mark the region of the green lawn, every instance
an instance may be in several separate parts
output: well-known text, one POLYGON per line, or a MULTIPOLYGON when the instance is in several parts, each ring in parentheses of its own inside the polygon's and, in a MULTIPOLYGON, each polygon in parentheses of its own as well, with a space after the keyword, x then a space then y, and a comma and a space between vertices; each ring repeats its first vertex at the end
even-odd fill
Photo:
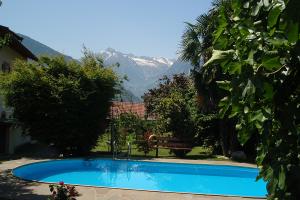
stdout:
MULTIPOLYGON (((219 160, 223 160, 226 158, 215 155, 212 155, 211 149, 202 147, 194 147, 191 152, 190 152, 184 157, 187 159, 210 159, 219 160)), ((94 153, 108 154, 110 152, 110 148, 109 144, 107 144, 108 139, 105 135, 100 139, 99 139, 98 143, 94 149, 91 151, 94 153)), ((131 156, 134 157, 140 157, 151 158, 155 157, 156 153, 156 150, 153 150, 149 152, 149 153, 145 155, 144 152, 139 152, 135 144, 132 147, 132 151, 131 156)), ((159 157, 162 158, 175 158, 175 154, 171 153, 169 149, 159 149, 159 157)), ((126 151, 125 149, 124 152, 126 151)))
MULTIPOLYGON (((222 160, 226 160, 228 159, 222 156, 214 155, 213 156, 211 149, 198 146, 200 147, 194 147, 191 152, 190 152, 183 158, 188 159, 203 159, 222 160)), ((92 149, 91 154, 96 156, 111 157, 110 148, 110 146, 107 142, 109 139, 107 135, 102 135, 102 136, 99 140, 96 146, 92 149)), ((138 158, 143 158, 148 159, 155 158, 156 154, 156 150, 155 149, 151 151, 147 154, 145 156, 144 152, 138 150, 136 145, 132 145, 132 150, 131 157, 138 158)), ((159 149, 159 158, 178 158, 168 149, 159 149)), ((16 159, 20 157, 21 156, 15 155, 0 155, 0 163, 7 160, 16 159)), ((31 150, 35 148, 26 148, 30 150, 25 154, 31 156, 36 154, 31 150)), ((38 149, 41 148, 38 144, 36 150, 39 151, 38 149)), ((23 154, 20 155, 24 154, 24 150, 21 151, 23 154)), ((126 150, 122 151, 126 153, 126 150)))

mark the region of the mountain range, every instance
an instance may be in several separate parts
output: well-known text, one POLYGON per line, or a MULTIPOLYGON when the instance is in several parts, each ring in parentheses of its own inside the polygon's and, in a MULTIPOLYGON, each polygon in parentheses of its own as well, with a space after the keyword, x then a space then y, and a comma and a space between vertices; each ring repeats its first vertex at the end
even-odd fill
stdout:
POLYGON ((72 57, 61 53, 39 42, 27 36, 22 34, 17 34, 19 35, 23 38, 22 43, 24 46, 28 48, 31 52, 37 56, 44 56, 42 55, 51 56, 62 56, 67 60, 74 60, 72 57))
MULTIPOLYGON (((116 65, 119 66, 114 68, 121 77, 126 76, 128 80, 124 82, 123 86, 125 89, 121 95, 120 99, 124 101, 132 101, 134 102, 141 101, 141 96, 149 89, 155 87, 158 83, 160 78, 164 76, 170 77, 175 74, 182 73, 188 74, 192 67, 189 63, 183 62, 179 59, 169 59, 161 57, 157 57, 137 56, 133 54, 128 54, 117 51, 112 48, 109 48, 105 50, 100 52, 99 54, 103 59, 106 66, 116 65)), ((23 39, 22 43, 37 56, 45 55, 54 56, 63 56, 67 60, 76 60, 71 57, 67 55, 61 53, 31 38, 25 35, 19 34, 23 39)))
POLYGON ((191 66, 187 63, 183 62, 178 59, 169 59, 161 57, 156 57, 138 56, 131 54, 126 54, 115 50, 111 48, 109 48, 104 51, 100 52, 100 54, 104 60, 104 65, 113 65, 118 63, 119 67, 116 68, 117 73, 122 76, 127 76, 128 80, 124 82, 124 87, 129 90, 133 92, 136 96, 140 97, 149 89, 153 88, 158 82, 158 80, 164 76, 171 76, 178 73, 189 73, 191 66))

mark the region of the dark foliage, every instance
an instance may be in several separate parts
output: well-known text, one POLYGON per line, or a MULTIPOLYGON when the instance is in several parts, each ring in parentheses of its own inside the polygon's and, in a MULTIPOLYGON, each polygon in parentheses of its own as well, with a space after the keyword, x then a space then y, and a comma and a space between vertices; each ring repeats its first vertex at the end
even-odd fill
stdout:
POLYGON ((119 79, 111 69, 102 67, 102 63, 92 56, 86 56, 81 65, 75 62, 67 62, 62 58, 57 57, 55 58, 42 57, 37 63, 30 63, 23 61, 17 61, 14 65, 14 71, 8 74, 2 74, 1 79, 2 87, 7 105, 14 108, 14 116, 20 122, 24 129, 26 134, 29 134, 32 138, 47 144, 53 143, 57 147, 64 152, 69 151, 73 153, 86 153, 96 142, 98 137, 103 131, 105 127, 105 121, 110 105, 110 101, 114 96, 116 92, 114 89, 119 79))
POLYGON ((257 164, 261 167, 260 177, 268 182, 269 199, 295 200, 300 198, 300 144, 299 111, 300 93, 300 42, 299 38, 300 22, 300 2, 296 0, 285 0, 281 1, 273 0, 248 0, 244 1, 232 0, 230 8, 221 7, 218 19, 218 26, 214 33, 213 52, 211 59, 203 66, 207 67, 218 64, 222 67, 222 71, 228 75, 226 79, 218 83, 220 88, 229 91, 220 103, 220 113, 222 117, 228 117, 234 120, 240 143, 245 145, 254 134, 261 143, 258 148, 257 164))
MULTIPOLYGON (((150 90, 143 96, 144 100, 147 111, 147 113, 158 117, 157 129, 161 134, 170 132, 173 138, 174 137, 184 141, 188 141, 194 144, 194 139, 196 136, 196 128, 195 119, 197 110, 196 103, 196 99, 194 87, 190 79, 182 74, 177 74, 171 79, 164 77, 158 87, 150 90)), ((182 156, 187 153, 187 151, 173 151, 177 155, 182 156)))

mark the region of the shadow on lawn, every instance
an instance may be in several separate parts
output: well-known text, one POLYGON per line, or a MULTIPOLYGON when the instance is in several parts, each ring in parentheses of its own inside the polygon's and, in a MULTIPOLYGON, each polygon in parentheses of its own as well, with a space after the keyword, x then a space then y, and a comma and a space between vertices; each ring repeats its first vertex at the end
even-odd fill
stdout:
MULTIPOLYGON (((210 154, 204 153, 203 154, 193 155, 188 155, 188 154, 184 157, 177 157, 174 155, 159 155, 158 158, 162 158, 179 159, 183 159, 198 160, 209 159, 216 160, 220 160, 220 158, 218 158, 218 156, 210 154)), ((112 158, 112 156, 110 152, 98 151, 96 152, 92 152, 90 153, 90 157, 99 157, 108 158, 112 158)), ((156 157, 152 155, 146 154, 148 155, 131 155, 131 159, 142 160, 151 160, 156 159, 156 157)))
POLYGON ((32 193, 34 192, 33 187, 39 185, 39 183, 29 182, 21 180, 15 177, 11 174, 11 170, 7 170, 3 171, 0 171, 0 200, 46 200, 48 196, 46 195, 39 195, 32 193))

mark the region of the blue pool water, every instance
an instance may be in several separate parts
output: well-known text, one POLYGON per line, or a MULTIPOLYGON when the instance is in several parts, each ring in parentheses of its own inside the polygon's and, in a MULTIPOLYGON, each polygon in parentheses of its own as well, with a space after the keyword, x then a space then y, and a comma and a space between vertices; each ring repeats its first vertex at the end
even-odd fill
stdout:
POLYGON ((79 159, 64 160, 43 162, 21 166, 13 170, 14 175, 24 179, 51 183, 63 181, 67 184, 73 184, 117 188, 171 192, 179 192, 201 194, 229 195, 236 196, 263 197, 267 194, 266 187, 266 183, 261 180, 255 181, 258 171, 256 168, 237 167, 233 166, 211 165, 189 164, 168 163, 135 161, 100 159, 93 159, 89 160, 79 159))

